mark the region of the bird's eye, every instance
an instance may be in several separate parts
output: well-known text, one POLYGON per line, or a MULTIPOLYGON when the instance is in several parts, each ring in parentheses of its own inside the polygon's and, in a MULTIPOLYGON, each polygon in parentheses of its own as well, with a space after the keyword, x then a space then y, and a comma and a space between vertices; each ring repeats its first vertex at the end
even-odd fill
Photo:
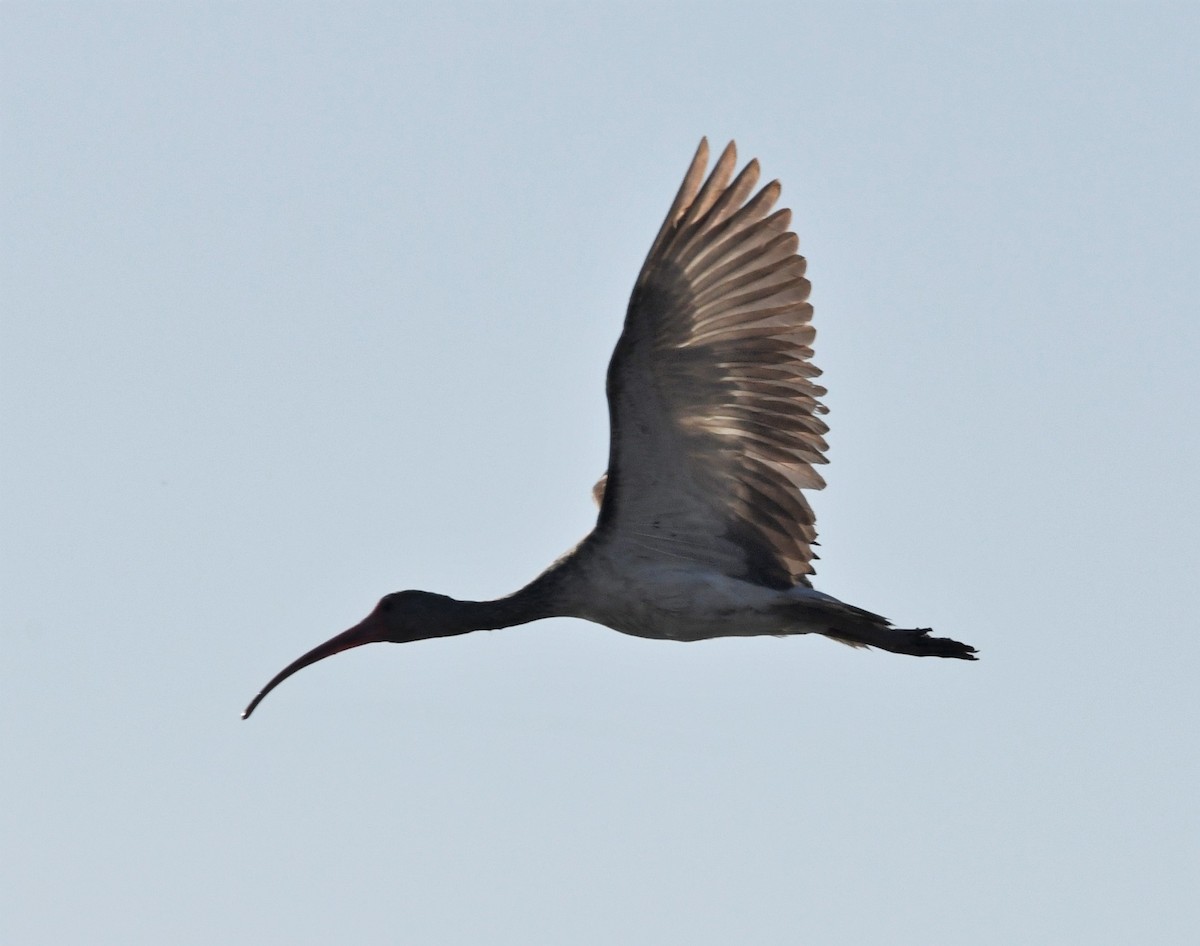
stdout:
POLYGON ((392 596, 382 598, 378 606, 379 611, 386 613, 392 610, 395 602, 392 596))

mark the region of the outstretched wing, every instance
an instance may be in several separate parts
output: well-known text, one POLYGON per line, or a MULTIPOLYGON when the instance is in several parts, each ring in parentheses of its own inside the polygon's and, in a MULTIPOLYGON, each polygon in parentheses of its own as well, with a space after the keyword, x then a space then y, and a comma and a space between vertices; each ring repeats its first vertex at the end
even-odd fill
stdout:
POLYGON ((826 410, 816 399, 826 392, 811 380, 821 373, 810 362, 814 337, 803 258, 786 209, 770 212, 781 191, 775 180, 753 194, 760 170, 753 160, 732 180, 737 151, 731 141, 701 187, 708 160, 708 142, 703 139, 635 284, 622 333, 609 366, 607 384, 611 429, 609 466, 596 532, 631 556, 707 564, 728 574, 779 588, 808 583, 816 535, 812 510, 800 491, 825 486, 813 465, 824 462, 826 424, 816 416, 826 410))

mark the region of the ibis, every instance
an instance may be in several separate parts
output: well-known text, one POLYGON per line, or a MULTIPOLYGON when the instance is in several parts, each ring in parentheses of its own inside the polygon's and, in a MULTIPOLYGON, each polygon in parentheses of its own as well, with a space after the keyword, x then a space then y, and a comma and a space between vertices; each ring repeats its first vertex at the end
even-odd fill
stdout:
POLYGON ((373 642, 405 643, 519 625, 550 617, 576 617, 649 640, 695 641, 719 637, 818 634, 852 646, 912 655, 975 660, 976 648, 917 628, 894 627, 887 619, 812 588, 816 519, 803 491, 825 486, 816 468, 826 462, 824 389, 812 360, 815 333, 804 259, 787 209, 773 209, 782 192, 777 180, 758 188, 759 163, 752 159, 738 174, 735 143, 729 143, 707 176, 708 143, 702 140, 636 280, 607 374, 610 438, 608 468, 593 490, 600 509, 595 527, 581 542, 520 590, 498 600, 472 601, 412 589, 385 595, 363 621, 299 657, 268 682, 241 714, 247 719, 267 694, 292 674, 324 658, 373 642))

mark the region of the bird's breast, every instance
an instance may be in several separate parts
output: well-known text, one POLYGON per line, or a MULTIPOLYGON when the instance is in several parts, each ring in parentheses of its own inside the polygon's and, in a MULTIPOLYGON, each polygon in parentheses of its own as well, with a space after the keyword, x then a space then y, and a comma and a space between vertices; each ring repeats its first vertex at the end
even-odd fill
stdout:
POLYGON ((791 633, 778 606, 791 594, 749 583, 698 565, 641 564, 600 559, 591 561, 583 571, 573 610, 574 615, 631 635, 648 638, 687 641, 717 637, 791 633))

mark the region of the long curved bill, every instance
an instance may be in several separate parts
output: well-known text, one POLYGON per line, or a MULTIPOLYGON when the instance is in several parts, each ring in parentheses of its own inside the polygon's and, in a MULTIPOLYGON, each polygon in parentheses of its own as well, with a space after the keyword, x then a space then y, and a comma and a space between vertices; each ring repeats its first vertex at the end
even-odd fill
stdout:
POLYGON ((248 719, 260 702, 279 684, 298 671, 325 658, 362 645, 382 640, 377 623, 372 620, 373 615, 359 624, 345 631, 311 650, 288 665, 271 679, 248 705, 241 715, 242 719, 248 719))

